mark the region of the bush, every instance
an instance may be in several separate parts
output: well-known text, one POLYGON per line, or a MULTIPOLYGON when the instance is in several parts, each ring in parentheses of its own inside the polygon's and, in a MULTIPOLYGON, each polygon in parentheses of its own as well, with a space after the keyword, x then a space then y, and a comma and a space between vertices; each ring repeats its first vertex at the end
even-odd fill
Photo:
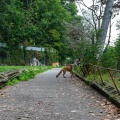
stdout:
POLYGON ((20 81, 16 78, 13 78, 15 79, 10 80, 5 84, 7 85, 14 85, 18 83, 20 81))
MULTIPOLYGON (((27 66, 25 67, 24 65, 24 70, 18 77, 11 80, 7 81, 6 85, 12 85, 16 84, 20 81, 26 81, 30 79, 35 77, 36 74, 41 73, 45 71, 48 71, 46 70, 53 68, 51 66, 47 67, 39 66, 31 66, 33 67, 29 66, 27 66)), ((1 71, 11 70, 15 69, 14 70, 22 69, 21 68, 23 69, 23 66, 7 66, 5 67, 1 67, 1 71)), ((1 88, 3 87, 1 86, 0 86, 1 88)))
POLYGON ((17 78, 21 81, 26 81, 30 79, 30 78, 34 78, 36 74, 35 73, 35 72, 31 70, 29 71, 25 71, 24 69, 23 73, 17 78))
POLYGON ((103 52, 103 55, 101 57, 101 65, 106 68, 112 68, 116 69, 117 64, 116 53, 115 48, 110 46, 110 48, 109 46, 104 54, 103 52))

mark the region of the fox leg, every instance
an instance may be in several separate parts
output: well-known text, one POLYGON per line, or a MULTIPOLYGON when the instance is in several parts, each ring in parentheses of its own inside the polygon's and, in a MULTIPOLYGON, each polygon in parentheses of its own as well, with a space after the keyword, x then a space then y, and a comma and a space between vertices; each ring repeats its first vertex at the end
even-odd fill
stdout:
POLYGON ((63 71, 63 77, 66 78, 64 75, 65 75, 66 71, 63 71))
POLYGON ((74 73, 70 72, 71 76, 72 79, 73 74, 74 73))
POLYGON ((72 71, 70 72, 71 74, 71 78, 75 76, 74 75, 72 71))

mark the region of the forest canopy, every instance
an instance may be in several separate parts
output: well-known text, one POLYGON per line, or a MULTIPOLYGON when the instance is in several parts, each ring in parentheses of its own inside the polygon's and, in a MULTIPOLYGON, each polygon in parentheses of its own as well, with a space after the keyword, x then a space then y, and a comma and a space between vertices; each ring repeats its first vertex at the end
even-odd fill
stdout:
MULTIPOLYGON (((73 63, 74 59, 78 58, 84 63, 88 63, 99 64, 106 67, 119 68, 120 63, 119 56, 119 37, 114 47, 108 44, 105 50, 101 52, 100 44, 101 36, 101 32, 100 25, 96 22, 100 23, 98 17, 99 16, 95 16, 95 12, 97 12, 94 5, 89 9, 92 10, 92 17, 84 10, 84 16, 77 15, 78 10, 74 0, 1 0, 0 3, 0 43, 5 43, 7 47, 0 47, 0 63, 10 65, 28 65, 31 58, 36 57, 40 60, 44 60, 49 66, 54 62, 59 62, 63 65, 64 64, 73 63), (26 51, 27 46, 42 47, 46 48, 44 53, 42 52, 30 51, 26 51), (108 60, 105 58, 109 56, 108 60), (108 61, 112 61, 112 65, 110 62, 108 61), (91 25, 92 19, 93 21, 91 25), (98 29, 97 27, 98 24, 98 29), (21 48, 22 45, 22 50, 21 48)), ((107 3, 102 3, 101 1, 101 5, 107 5, 107 3)))

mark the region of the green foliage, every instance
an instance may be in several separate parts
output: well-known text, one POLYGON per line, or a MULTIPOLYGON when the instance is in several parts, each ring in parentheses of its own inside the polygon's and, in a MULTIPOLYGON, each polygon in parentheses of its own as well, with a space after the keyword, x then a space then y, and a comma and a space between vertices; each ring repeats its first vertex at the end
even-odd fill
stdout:
POLYGON ((116 57, 117 59, 115 48, 111 46, 109 46, 106 50, 106 52, 102 54, 101 58, 101 62, 100 60, 102 66, 108 68, 116 68, 117 64, 117 60, 116 57))
POLYGON ((15 78, 16 79, 11 80, 6 83, 6 85, 14 85, 20 82, 19 81, 19 80, 15 78))
POLYGON ((96 47, 94 47, 90 45, 88 45, 83 52, 84 55, 83 60, 84 63, 88 63, 97 64, 98 60, 97 59, 97 55, 99 52, 98 53, 98 48, 96 47))
POLYGON ((14 0, 10 2, 6 1, 2 2, 4 1, 1 1, 2 5, 2 7, 0 13, 0 19, 2 19, 0 26, 1 30, 1 34, 0 32, 2 39, 2 41, 8 44, 9 45, 18 45, 20 38, 22 34, 19 34, 24 30, 22 29, 21 28, 25 22, 24 16, 24 12, 22 8, 22 3, 20 1, 14 0))
POLYGON ((91 85, 94 81, 94 83, 100 85, 102 82, 107 83, 105 86, 101 86, 101 87, 112 86, 115 88, 115 87, 114 83, 115 83, 118 88, 120 89, 120 72, 115 70, 116 69, 109 69, 109 71, 108 73, 108 69, 102 68, 104 67, 94 66, 90 67, 89 72, 86 72, 87 69, 85 69, 89 67, 86 67, 86 68, 82 65, 78 66, 77 65, 74 69, 75 73, 79 76, 83 78, 85 81, 89 83, 90 81, 91 85), (99 67, 99 71, 98 69, 99 67), (113 81, 114 79, 114 82, 113 81))
POLYGON ((17 78, 21 81, 26 81, 30 79, 30 78, 34 78, 35 76, 35 72, 31 70, 29 71, 25 71, 17 78))
POLYGON ((46 2, 42 0, 41 1, 37 0, 31 4, 32 11, 31 11, 35 21, 33 22, 35 22, 35 26, 39 28, 39 31, 36 32, 36 39, 35 44, 41 44, 41 45, 46 47, 48 46, 58 49, 57 43, 60 44, 63 42, 62 35, 63 37, 63 24, 62 26, 63 21, 67 20, 67 18, 68 20, 70 16, 69 14, 63 7, 59 1, 59 0, 52 1, 52 0, 46 2))
POLYGON ((50 30, 50 32, 54 39, 59 40, 60 40, 60 35, 58 31, 54 30, 50 30))
POLYGON ((58 52, 54 49, 50 47, 48 47, 47 49, 46 47, 45 55, 46 53, 45 59, 47 60, 45 62, 47 63, 45 64, 51 66, 52 64, 53 63, 58 61, 58 52))
POLYGON ((120 57, 120 40, 119 38, 116 42, 115 47, 116 53, 117 51, 117 56, 120 57))
POLYGON ((117 60, 117 69, 119 69, 120 71, 120 39, 118 39, 115 45, 116 54, 117 60))
POLYGON ((65 4, 65 8, 69 11, 72 16, 76 15, 78 11, 77 12, 77 7, 74 2, 70 2, 65 4))
MULTIPOLYGON (((21 81, 28 81, 29 79, 33 79, 34 78, 36 74, 41 73, 45 71, 48 71, 46 70, 53 68, 50 66, 46 67, 40 66, 33 67, 29 66, 3 66, 5 67, 1 66, 0 68, 0 72, 11 70, 17 70, 25 68, 24 69, 24 70, 18 77, 11 80, 7 81, 6 85, 14 85, 20 82, 21 81)), ((0 86, 0 88, 3 88, 5 86, 0 86)))
MULTIPOLYGON (((23 65, 27 64, 27 59, 29 58, 25 57, 28 55, 25 50, 25 47, 30 46, 34 46, 51 47, 57 50, 61 50, 62 46, 64 45, 65 41, 63 37, 65 33, 64 30, 64 26, 63 22, 71 20, 76 15, 77 11, 75 4, 71 2, 66 5, 66 7, 64 6, 65 1, 55 0, 43 1, 45 0, 39 0, 29 1, 28 3, 22 0, 11 0, 13 1, 7 0, 2 0, 0 3, 0 42, 8 43, 7 44, 7 52, 8 50, 7 58, 9 55, 9 59, 7 59, 6 64, 14 64, 14 60, 15 62, 16 60, 15 65, 23 65), (22 44, 23 46, 23 51, 19 49, 22 44), (24 60, 19 60, 22 58, 24 60)), ((61 58, 65 58, 66 53, 64 52, 66 51, 61 51, 63 52, 62 56, 64 56, 61 58)))

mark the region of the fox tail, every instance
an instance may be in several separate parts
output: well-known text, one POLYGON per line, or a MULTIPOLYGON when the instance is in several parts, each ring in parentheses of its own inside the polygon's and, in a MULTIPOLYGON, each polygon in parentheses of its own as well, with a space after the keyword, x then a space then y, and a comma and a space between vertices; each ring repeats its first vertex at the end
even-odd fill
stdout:
POLYGON ((62 73, 62 69, 56 76, 56 78, 62 73))

